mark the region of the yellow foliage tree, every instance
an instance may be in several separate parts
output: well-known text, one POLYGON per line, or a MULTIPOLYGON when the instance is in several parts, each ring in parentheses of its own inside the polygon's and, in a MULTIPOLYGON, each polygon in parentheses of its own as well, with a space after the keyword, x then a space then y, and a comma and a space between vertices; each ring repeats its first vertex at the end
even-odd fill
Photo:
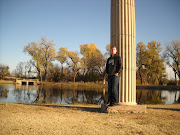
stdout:
POLYGON ((46 37, 42 37, 39 43, 34 42, 30 42, 29 44, 24 47, 24 52, 27 52, 31 57, 32 55, 32 63, 36 68, 39 74, 40 80, 46 80, 46 76, 48 71, 48 67, 51 63, 51 62, 55 60, 56 51, 54 47, 55 44, 53 40, 47 41, 46 37), (42 78, 42 72, 44 73, 42 78))
POLYGON ((92 44, 86 44, 80 45, 80 49, 81 53, 83 56, 82 61, 84 62, 81 62, 85 65, 87 72, 93 74, 95 72, 99 72, 97 73, 102 74, 105 66, 105 61, 103 56, 101 52, 94 43, 90 43, 92 44))
POLYGON ((146 80, 143 75, 143 73, 145 69, 144 70, 145 61, 147 60, 146 55, 146 46, 143 42, 139 42, 137 45, 136 52, 136 60, 137 72, 137 76, 140 80, 140 82, 142 85, 144 80, 145 81, 146 80))
POLYGON ((137 55, 136 59, 137 71, 137 79, 138 83, 140 81, 141 84, 147 84, 145 83, 152 84, 157 84, 155 85, 162 84, 163 82, 163 80, 165 76, 165 71, 164 60, 161 56, 160 53, 162 49, 161 47, 161 43, 154 41, 150 41, 146 47, 143 42, 139 42, 137 45, 136 53, 137 55))

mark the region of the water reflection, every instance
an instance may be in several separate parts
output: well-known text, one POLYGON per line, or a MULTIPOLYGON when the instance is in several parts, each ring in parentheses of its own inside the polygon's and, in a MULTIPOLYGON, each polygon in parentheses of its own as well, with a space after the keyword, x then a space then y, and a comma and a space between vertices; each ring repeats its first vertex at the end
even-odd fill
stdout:
MULTIPOLYGON (((89 90, 82 88, 74 89, 76 88, 69 88, 46 86, 36 85, 38 86, 30 85, 23 85, 1 84, 0 87, 0 102, 21 103, 40 103, 61 104, 74 104, 78 103, 85 104, 97 104, 106 103, 108 97, 107 93, 107 89, 103 88, 104 89, 99 89, 89 90)), ((137 99, 137 103, 140 104, 167 104, 180 103, 180 91, 152 90, 137 90, 137 95, 136 93, 137 99)))
POLYGON ((165 102, 167 99, 167 97, 166 96, 162 96, 163 91, 146 90, 138 90, 136 96, 137 94, 137 104, 165 104, 165 102))
MULTIPOLYGON (((103 94, 102 90, 97 89, 98 90, 91 90, 75 89, 71 90, 64 88, 58 87, 46 86, 42 86, 38 89, 36 99, 33 101, 36 103, 45 103, 62 104, 73 104, 77 103, 94 104, 101 104, 103 102, 107 95, 103 94)), ((103 90, 104 92, 105 90, 105 89, 103 90)))

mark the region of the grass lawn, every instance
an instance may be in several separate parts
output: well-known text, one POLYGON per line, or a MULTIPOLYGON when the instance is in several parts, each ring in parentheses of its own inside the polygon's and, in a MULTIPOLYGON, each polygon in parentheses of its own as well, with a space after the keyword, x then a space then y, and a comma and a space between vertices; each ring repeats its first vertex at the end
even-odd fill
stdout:
POLYGON ((100 105, 84 105, 80 104, 70 105, 58 105, 36 104, 24 104, 4 103, 0 103, 0 134, 5 135, 15 135, 20 134, 29 135, 34 134, 32 135, 56 134, 54 135, 65 134, 70 135, 74 134, 83 135, 87 134, 92 135, 110 135, 119 134, 123 135, 136 134, 148 135, 153 134, 169 134, 178 135, 180 132, 180 104, 166 105, 147 105, 147 113, 137 113, 139 114, 131 113, 100 113, 100 105))

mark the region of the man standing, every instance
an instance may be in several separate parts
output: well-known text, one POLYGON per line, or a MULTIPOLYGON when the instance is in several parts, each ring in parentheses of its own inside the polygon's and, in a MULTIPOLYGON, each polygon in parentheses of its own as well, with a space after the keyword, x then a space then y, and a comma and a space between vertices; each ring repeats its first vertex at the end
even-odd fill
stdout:
POLYGON ((110 106, 117 105, 118 103, 118 88, 119 80, 120 70, 122 69, 122 65, 120 56, 118 55, 117 54, 117 50, 116 46, 112 46, 111 51, 111 56, 107 59, 106 68, 106 72, 108 75, 108 105, 110 106))

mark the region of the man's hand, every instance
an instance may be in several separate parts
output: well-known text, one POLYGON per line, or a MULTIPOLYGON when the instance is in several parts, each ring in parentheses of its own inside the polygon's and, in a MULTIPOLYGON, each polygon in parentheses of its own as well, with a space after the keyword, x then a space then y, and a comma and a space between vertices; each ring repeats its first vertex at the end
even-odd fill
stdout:
POLYGON ((115 76, 118 76, 118 73, 115 73, 115 76))

